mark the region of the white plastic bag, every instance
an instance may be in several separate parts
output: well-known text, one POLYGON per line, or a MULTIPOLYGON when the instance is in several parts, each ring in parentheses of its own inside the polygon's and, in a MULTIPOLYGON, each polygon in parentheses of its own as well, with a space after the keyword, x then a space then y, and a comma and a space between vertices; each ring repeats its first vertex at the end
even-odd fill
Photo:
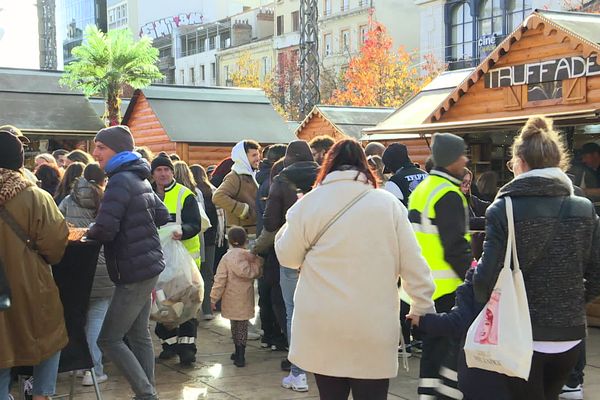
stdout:
POLYGON ((498 277, 489 301, 470 327, 468 331, 464 348, 468 367, 477 368, 504 374, 508 376, 521 378, 527 380, 529 376, 533 351, 532 331, 528 303, 525 286, 517 255, 512 204, 511 198, 506 196, 505 200, 508 226, 508 237, 504 265, 498 277), (511 255, 514 263, 511 271, 511 255))
POLYGON ((200 273, 194 260, 181 241, 171 239, 174 231, 181 230, 181 226, 177 224, 170 224, 160 229, 159 233, 166 266, 159 276, 154 294, 151 315, 152 319, 168 326, 177 326, 184 322, 196 317, 201 306, 204 293, 204 284, 200 273))

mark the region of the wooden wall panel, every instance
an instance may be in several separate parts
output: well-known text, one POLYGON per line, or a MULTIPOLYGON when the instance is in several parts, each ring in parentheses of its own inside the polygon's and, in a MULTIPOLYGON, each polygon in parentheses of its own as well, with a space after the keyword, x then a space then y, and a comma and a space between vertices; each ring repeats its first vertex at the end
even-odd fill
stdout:
POLYGON ((194 164, 199 164, 205 167, 218 164, 224 159, 230 156, 232 147, 224 146, 212 146, 189 144, 188 151, 188 158, 187 162, 191 165, 194 164))
POLYGON ((409 156, 414 163, 418 163, 423 170, 425 167, 425 163, 427 159, 431 154, 431 151, 425 139, 419 138, 417 139, 406 139, 384 140, 379 142, 383 143, 386 147, 393 143, 400 143, 404 144, 407 148, 409 156))
POLYGON ((170 153, 174 153, 177 151, 175 143, 170 140, 156 115, 151 108, 143 93, 140 93, 129 120, 128 125, 134 137, 137 146, 145 146, 155 153, 163 151, 170 153))
POLYGON ((317 115, 308 121, 308 122, 298 133, 298 139, 309 141, 317 136, 326 135, 331 137, 335 139, 335 140, 339 140, 345 137, 336 130, 334 126, 321 116, 317 115))

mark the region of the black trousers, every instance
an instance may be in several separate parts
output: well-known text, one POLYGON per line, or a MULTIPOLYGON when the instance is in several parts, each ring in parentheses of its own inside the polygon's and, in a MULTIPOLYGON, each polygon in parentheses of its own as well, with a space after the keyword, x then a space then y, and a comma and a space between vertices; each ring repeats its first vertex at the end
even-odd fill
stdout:
POLYGON ((577 362, 575 366, 571 372, 567 381, 566 385, 572 388, 574 388, 584 383, 584 370, 586 363, 586 339, 583 339, 581 345, 581 349, 579 357, 577 362))
POLYGON ((389 379, 359 379, 334 377, 323 375, 315 374, 316 382, 318 387, 321 400, 347 400, 351 391, 354 400, 386 400, 388 395, 389 383, 389 379))
POLYGON ((563 386, 566 382, 572 370, 578 362, 580 353, 582 349, 582 344, 580 343, 569 351, 556 354, 549 354, 534 352, 532 360, 530 375, 528 381, 516 378, 508 378, 508 384, 512 400, 557 400, 563 386))
MULTIPOLYGON (((450 339, 445 337, 434 337, 424 334, 422 335, 423 345, 420 366, 418 394, 421 395, 438 396, 437 390, 440 385, 442 378, 440 375, 440 369, 450 353, 451 345, 450 339)), ((435 300, 435 306, 438 313, 443 312, 449 312, 455 303, 455 293, 451 293, 443 296, 435 300)))
POLYGON ((156 324, 155 333, 161 342, 163 350, 171 350, 177 352, 184 350, 191 350, 195 354, 197 350, 195 342, 197 334, 197 319, 192 319, 183 323, 176 328, 172 329, 162 324, 158 323, 156 324))
MULTIPOLYGON (((286 338, 277 318, 275 311, 276 307, 274 307, 272 293, 274 289, 272 285, 268 283, 263 277, 258 279, 258 288, 259 300, 258 302, 260 310, 261 327, 264 333, 263 338, 263 342, 270 344, 286 344, 286 338)), ((281 291, 278 285, 275 289, 279 289, 281 291)))

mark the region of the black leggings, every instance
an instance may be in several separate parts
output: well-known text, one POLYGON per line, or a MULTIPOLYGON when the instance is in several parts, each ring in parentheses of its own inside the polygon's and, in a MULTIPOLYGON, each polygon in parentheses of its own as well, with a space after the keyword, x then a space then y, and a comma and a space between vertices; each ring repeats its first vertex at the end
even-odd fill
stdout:
POLYGON ((508 384, 511 394, 511 399, 516 400, 557 400, 563 386, 566 382, 572 369, 574 368, 579 358, 580 352, 582 348, 582 342, 570 350, 562 353, 554 354, 549 354, 534 352, 532 360, 530 375, 528 381, 516 378, 508 378, 508 384))
POLYGON ((354 400, 387 400, 389 385, 389 379, 358 379, 333 377, 324 375, 314 374, 315 376, 321 400, 347 400, 351 391, 354 400))

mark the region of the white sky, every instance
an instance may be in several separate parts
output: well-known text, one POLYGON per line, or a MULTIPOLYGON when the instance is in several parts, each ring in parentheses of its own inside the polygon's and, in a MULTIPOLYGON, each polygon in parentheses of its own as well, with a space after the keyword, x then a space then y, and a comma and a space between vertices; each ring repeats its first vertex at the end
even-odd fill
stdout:
POLYGON ((31 68, 35 69, 39 69, 39 55, 38 32, 36 0, 0 0, 0 66, 5 67, 31 68))

